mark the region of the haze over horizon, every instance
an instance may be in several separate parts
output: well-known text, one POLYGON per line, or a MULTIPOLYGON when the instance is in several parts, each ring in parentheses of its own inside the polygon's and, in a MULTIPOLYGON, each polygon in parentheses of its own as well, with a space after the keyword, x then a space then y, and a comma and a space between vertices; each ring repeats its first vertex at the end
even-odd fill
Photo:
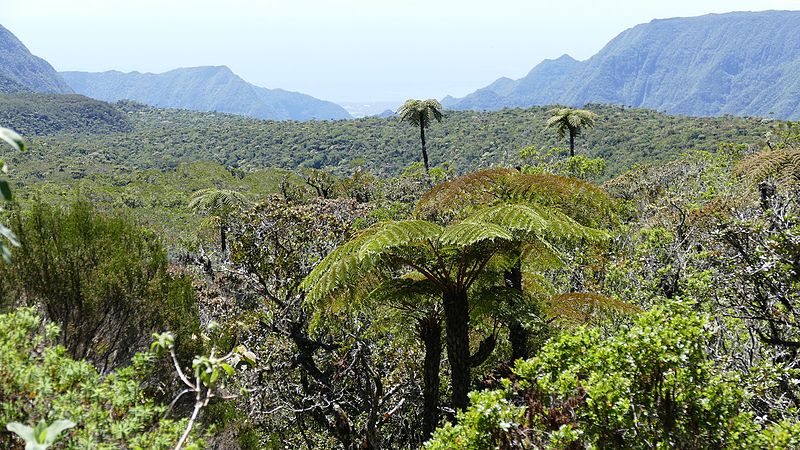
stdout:
POLYGON ((392 5, 360 0, 273 2, 258 3, 232 0, 224 10, 207 0, 191 2, 182 0, 162 4, 154 0, 145 0, 132 4, 93 0, 64 3, 56 0, 1 0, 3 13, 0 23, 19 37, 33 53, 49 61, 57 70, 162 72, 181 67, 225 64, 244 79, 259 86, 302 92, 319 98, 339 102, 401 101, 407 98, 440 98, 449 95, 460 97, 501 77, 520 78, 543 59, 556 58, 565 53, 581 61, 591 56, 623 30, 654 19, 751 10, 800 9, 800 2, 793 0, 730 0, 653 2, 580 0, 562 5, 503 0, 491 4, 448 0, 431 3, 415 0, 392 5))

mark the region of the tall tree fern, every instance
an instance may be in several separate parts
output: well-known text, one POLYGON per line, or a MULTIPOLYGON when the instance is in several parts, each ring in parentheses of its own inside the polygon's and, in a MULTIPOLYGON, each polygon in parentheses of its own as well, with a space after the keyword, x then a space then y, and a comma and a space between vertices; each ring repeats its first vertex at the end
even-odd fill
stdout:
POLYGON ((559 107, 548 111, 551 116, 546 123, 546 128, 551 128, 555 129, 561 139, 569 135, 570 157, 574 157, 574 145, 575 137, 584 129, 593 127, 598 117, 596 113, 586 110, 563 107, 559 107))
MULTIPOLYGON (((445 319, 446 345, 451 370, 452 404, 457 410, 467 407, 471 367, 475 359, 471 353, 469 320, 470 308, 469 291, 491 267, 495 270, 506 268, 507 262, 516 263, 514 259, 506 258, 508 254, 517 253, 523 243, 551 247, 550 240, 590 236, 594 231, 579 224, 565 215, 520 204, 508 204, 478 209, 464 219, 444 226, 425 220, 409 220, 378 223, 335 250, 316 266, 302 284, 309 291, 307 298, 319 306, 335 296, 363 293, 365 280, 394 279, 407 276, 422 277, 439 292, 445 319)), ((520 255, 534 256, 528 252, 520 255)))
POLYGON ((426 172, 429 172, 429 166, 425 134, 425 129, 429 127, 433 121, 441 122, 444 118, 443 107, 436 99, 419 100, 411 99, 405 102, 397 111, 401 122, 407 122, 414 126, 419 127, 423 160, 424 165, 426 172))
MULTIPOLYGON (((595 227, 607 227, 616 222, 615 203, 605 191, 586 181, 549 174, 526 174, 513 169, 497 168, 472 173, 438 185, 425 194, 418 203, 415 212, 415 216, 443 223, 451 223, 471 214, 475 214, 474 218, 504 225, 518 231, 544 233, 547 237, 547 241, 527 242, 509 253, 510 262, 503 273, 506 285, 522 293, 524 272, 535 268, 523 266, 523 261, 537 261, 538 265, 535 269, 554 268, 561 263, 558 252, 551 243, 555 244, 582 239, 597 239, 605 236, 595 227), (515 208, 522 204, 527 208, 515 208), (528 228, 518 229, 521 224, 528 228)), ((528 357, 530 333, 523 324, 520 315, 508 314, 507 320, 512 351, 511 360, 528 357)), ((505 309, 515 309, 522 306, 515 296, 510 296, 505 309)))
POLYGON ((188 205, 190 209, 198 213, 209 216, 218 221, 221 250, 224 256, 227 252, 227 242, 226 234, 228 227, 231 214, 237 210, 250 205, 250 201, 241 193, 231 190, 212 188, 198 190, 194 193, 188 205))

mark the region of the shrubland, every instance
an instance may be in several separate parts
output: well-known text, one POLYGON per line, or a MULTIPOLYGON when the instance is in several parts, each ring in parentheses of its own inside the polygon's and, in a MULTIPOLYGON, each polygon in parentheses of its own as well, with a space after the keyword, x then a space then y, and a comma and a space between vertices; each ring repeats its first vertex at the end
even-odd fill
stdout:
MULTIPOLYGON (((334 449, 443 448, 793 448, 800 438, 797 310, 800 291, 797 124, 726 118, 704 119, 672 118, 651 112, 608 107, 591 108, 601 117, 576 139, 576 156, 568 158, 552 132, 543 132, 545 109, 449 114, 429 130, 430 172, 420 162, 416 130, 375 118, 344 122, 274 124, 220 115, 157 110, 123 102, 134 129, 123 134, 34 136, 29 154, 11 156, 19 199, 3 216, 20 242, 0 271, 4 315, 0 316, 6 373, 0 384, 3 420, 31 425, 65 419, 77 425, 64 431, 54 448, 174 448, 189 427, 187 445, 210 448, 329 448, 334 449), (129 156, 123 167, 110 168, 97 153, 87 175, 37 180, 27 163, 51 164, 35 152, 76 144, 82 142, 129 156), (473 153, 489 140, 510 153, 507 159, 473 153), (156 159, 195 145, 193 154, 164 165, 156 159), (230 144, 206 154, 211 129, 230 144), (408 146, 408 158, 391 159, 383 150, 408 146), (266 139, 282 150, 261 155, 266 139), (330 160, 306 164, 312 152, 330 160), (643 149, 670 149, 651 158, 643 149), (344 150, 337 154, 328 132, 344 150), (294 171, 268 168, 301 165, 294 171)), ((12 433, 0 434, 7 446, 22 444, 12 433)))

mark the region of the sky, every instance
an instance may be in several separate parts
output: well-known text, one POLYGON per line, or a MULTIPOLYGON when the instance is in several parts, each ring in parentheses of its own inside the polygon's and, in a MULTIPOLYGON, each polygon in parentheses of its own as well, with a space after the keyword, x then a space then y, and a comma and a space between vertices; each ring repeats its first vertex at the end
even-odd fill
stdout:
POLYGON ((623 30, 654 19, 736 11, 800 10, 800 0, 578 0, 560 1, 520 0, 277 0, 0 0, 0 24, 9 29, 35 54, 49 61, 57 70, 162 72, 176 68, 206 65, 226 65, 244 79, 259 86, 297 91, 338 102, 399 101, 409 98, 441 98, 446 95, 463 96, 503 76, 519 78, 544 59, 554 59, 566 53, 581 61, 591 56, 623 30))

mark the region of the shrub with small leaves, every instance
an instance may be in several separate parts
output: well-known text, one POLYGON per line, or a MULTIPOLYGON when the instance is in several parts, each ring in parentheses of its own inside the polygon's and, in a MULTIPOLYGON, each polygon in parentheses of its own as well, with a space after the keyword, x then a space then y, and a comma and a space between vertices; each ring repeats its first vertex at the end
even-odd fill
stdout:
MULTIPOLYGON (((149 398, 143 388, 143 380, 152 368, 153 355, 149 353, 136 354, 130 366, 102 375, 89 362, 73 360, 64 348, 54 343, 60 331, 57 326, 43 321, 33 309, 23 308, 7 314, 0 314, 0 424, 21 423, 45 423, 58 420, 68 420, 78 424, 59 440, 57 448, 98 450, 127 449, 172 449, 186 427, 186 420, 173 420, 164 418, 166 408, 149 398)), ((46 433, 41 425, 32 431, 39 444, 52 444, 55 440, 53 424, 46 433), (46 440, 39 439, 44 432, 46 440)), ((0 449, 20 449, 18 437, 10 433, 0 433, 0 449)), ((188 448, 200 448, 201 443, 194 434, 190 435, 188 448)), ((27 427, 11 425, 14 432, 25 432, 27 427)))

